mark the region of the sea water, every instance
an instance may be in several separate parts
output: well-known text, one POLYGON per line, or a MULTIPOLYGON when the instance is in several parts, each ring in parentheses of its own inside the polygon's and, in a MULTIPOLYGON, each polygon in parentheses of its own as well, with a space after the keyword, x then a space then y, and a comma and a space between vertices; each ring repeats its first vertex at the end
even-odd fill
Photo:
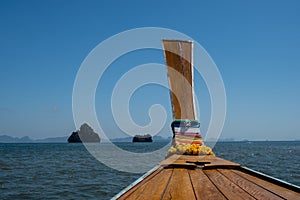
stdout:
MULTIPOLYGON (((0 144, 0 199, 109 199, 142 175, 133 173, 121 172, 106 166, 93 157, 86 149, 84 145, 78 144, 58 143, 40 144, 35 143, 31 144, 0 144)), ((300 141, 288 142, 266 142, 219 142, 213 149, 217 156, 241 164, 250 168, 294 184, 300 185, 300 141)), ((168 143, 152 142, 154 143, 118 143, 119 147, 127 151, 140 152, 154 151, 162 147, 168 143)))

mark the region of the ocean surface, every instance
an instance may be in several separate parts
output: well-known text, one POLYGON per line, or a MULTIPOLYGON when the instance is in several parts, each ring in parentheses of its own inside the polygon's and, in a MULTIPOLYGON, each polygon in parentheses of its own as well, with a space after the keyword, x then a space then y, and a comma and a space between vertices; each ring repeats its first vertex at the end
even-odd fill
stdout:
MULTIPOLYGON (((93 157, 86 149, 84 145, 80 144, 57 143, 41 144, 36 143, 28 144, 6 144, 0 144, 0 199, 103 199, 109 199, 123 189, 143 174, 137 174, 117 171, 106 166, 93 157)), ((296 185, 300 185, 300 141, 288 142, 274 142, 267 141, 263 142, 219 142, 213 149, 216 155, 222 158, 239 163, 253 169, 283 180, 292 183, 296 185)), ((118 143, 119 147, 127 151, 140 152, 155 151, 168 143, 118 143)), ((98 144, 104 148, 106 144, 98 144)), ((133 163, 135 166, 139 163, 133 163)), ((114 155, 113 151, 110 155, 114 155)))

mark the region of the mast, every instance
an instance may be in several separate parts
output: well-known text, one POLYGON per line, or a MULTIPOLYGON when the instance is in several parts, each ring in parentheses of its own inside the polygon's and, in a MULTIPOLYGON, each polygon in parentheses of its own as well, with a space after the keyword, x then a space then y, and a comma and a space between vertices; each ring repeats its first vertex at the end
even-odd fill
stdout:
POLYGON ((196 116, 194 100, 193 69, 193 54, 192 56, 193 49, 193 45, 192 41, 174 40, 162 40, 164 51, 167 68, 170 90, 170 94, 172 105, 173 115, 173 119, 184 119, 195 120, 196 116))

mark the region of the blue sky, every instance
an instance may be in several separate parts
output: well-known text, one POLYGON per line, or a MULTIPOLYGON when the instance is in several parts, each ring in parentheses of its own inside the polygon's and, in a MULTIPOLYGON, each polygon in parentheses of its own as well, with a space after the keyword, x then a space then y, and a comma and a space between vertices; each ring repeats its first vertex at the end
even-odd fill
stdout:
MULTIPOLYGON (((227 96, 227 117, 221 137, 253 140, 266 139, 284 140, 299 139, 300 129, 298 125, 300 118, 300 81, 299 77, 300 71, 300 1, 190 1, 189 3, 181 1, 43 1, 26 1, 2 0, 0 4, 0 124, 0 134, 21 137, 27 135, 33 138, 55 137, 69 135, 75 128, 72 112, 72 91, 77 72, 88 53, 102 41, 120 32, 130 29, 142 27, 163 27, 179 31, 192 37, 204 47, 216 63, 223 78, 227 96)), ((151 62, 164 63, 162 52, 148 50, 127 55, 114 62, 103 79, 99 83, 96 95, 96 105, 98 117, 101 123, 105 124, 106 131, 111 132, 111 137, 121 136, 120 131, 115 125, 108 108, 111 89, 119 77, 136 65, 151 62), (121 70, 120 65, 125 66, 121 70)), ((148 110, 153 103, 159 103, 165 106, 168 116, 167 120, 171 120, 171 110, 168 91, 158 86, 145 86, 134 94, 130 106, 133 118, 141 125, 149 123, 148 110)), ((210 115, 209 95, 200 75, 195 75, 195 89, 201 100, 200 104, 202 128, 203 135, 208 127, 210 115)))

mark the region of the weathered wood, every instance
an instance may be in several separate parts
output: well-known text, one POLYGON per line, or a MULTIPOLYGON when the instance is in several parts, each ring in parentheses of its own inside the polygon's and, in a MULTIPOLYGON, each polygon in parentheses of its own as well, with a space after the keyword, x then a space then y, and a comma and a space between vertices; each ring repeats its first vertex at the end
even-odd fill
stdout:
POLYGON ((194 95, 193 86, 193 76, 192 53, 192 41, 168 40, 163 40, 163 44, 169 80, 173 113, 173 119, 195 119, 194 100, 193 93, 194 95))
POLYGON ((146 177, 140 182, 138 184, 131 188, 118 198, 118 200, 124 200, 129 198, 133 192, 134 192, 140 187, 145 184, 147 184, 149 180, 150 180, 158 174, 163 171, 163 168, 159 168, 152 173, 146 177))
POLYGON ((201 165, 206 168, 228 167, 236 167, 240 166, 239 164, 229 161, 228 161, 212 155, 200 156, 180 155, 173 155, 168 158, 160 163, 161 166, 176 165, 184 165, 185 163, 192 164, 192 163, 201 165))
POLYGON ((219 200, 226 199, 223 195, 216 187, 208 178, 201 169, 196 169, 198 170, 189 170, 189 173, 191 180, 195 193, 197 199, 202 200, 214 200, 218 199, 219 200))
POLYGON ((235 184, 228 179, 215 169, 211 169, 209 170, 204 170, 204 172, 213 183, 223 194, 227 199, 239 200, 252 199, 256 199, 250 195, 245 191, 235 184))
POLYGON ((163 200, 176 199, 186 199, 191 200, 196 199, 187 169, 174 169, 172 176, 168 185, 166 189, 162 198, 163 200))
POLYGON ((233 169, 227 169, 229 164, 233 164, 231 162, 212 156, 190 156, 174 155, 162 162, 160 167, 120 197, 119 199, 244 199, 300 199, 300 193, 288 189, 271 182, 262 179, 264 178, 255 175, 257 174, 251 175, 241 167, 234 163, 233 169), (203 166, 190 169, 188 161, 193 161, 198 162, 202 161, 209 162, 213 165, 219 163, 212 168, 203 166), (170 165, 167 169, 162 167, 170 165), (171 165, 175 163, 179 165, 171 165))
POLYGON ((296 199, 300 199, 300 193, 294 192, 296 191, 289 190, 285 188, 262 179, 246 173, 242 171, 234 170, 233 172, 245 178, 249 181, 258 185, 272 192, 273 193, 286 199, 290 199, 292 200, 296 199))
POLYGON ((181 155, 179 155, 175 154, 171 156, 164 160, 159 163, 159 165, 164 166, 171 164, 175 162, 179 159, 181 155))
POLYGON ((235 170, 223 169, 218 169, 218 171, 228 178, 231 181, 237 185, 257 199, 269 199, 276 200, 280 200, 284 199, 276 195, 262 187, 257 185, 254 183, 250 181, 249 181, 242 176, 239 175, 233 172, 235 170))
POLYGON ((197 164, 193 163, 186 163, 188 162, 178 163, 176 162, 165 166, 164 168, 182 168, 189 169, 193 169, 197 168, 197 164))
POLYGON ((147 184, 143 184, 128 197, 127 200, 138 200, 149 199, 150 196, 152 200, 159 200, 161 197, 168 183, 170 178, 173 171, 173 169, 168 169, 161 171, 161 172, 151 179, 149 180, 147 184))
MULTIPOLYGON (((206 169, 210 168, 225 167, 237 167, 241 165, 236 163, 214 156, 209 156, 205 158, 204 157, 203 161, 206 160, 211 162, 209 163, 204 165, 206 169), (210 159, 207 159, 208 158, 210 159)), ((201 159, 200 160, 201 162, 201 159)))

